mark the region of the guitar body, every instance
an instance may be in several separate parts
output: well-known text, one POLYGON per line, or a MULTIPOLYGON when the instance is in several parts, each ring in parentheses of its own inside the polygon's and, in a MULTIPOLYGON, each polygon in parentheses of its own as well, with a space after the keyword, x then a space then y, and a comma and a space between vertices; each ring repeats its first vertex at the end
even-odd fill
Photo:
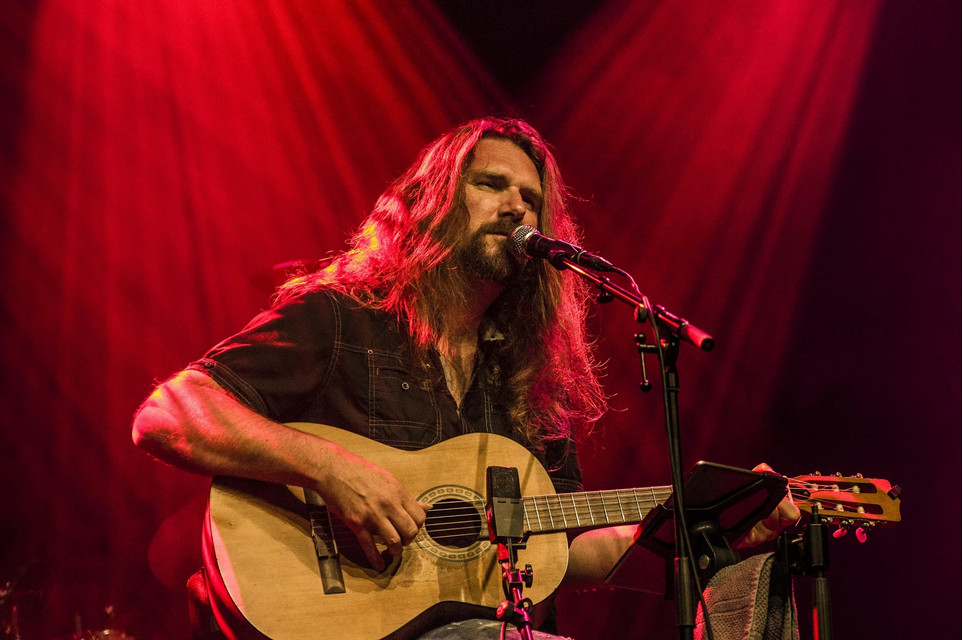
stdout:
MULTIPOLYGON (((219 614, 218 621, 237 637, 267 637, 279 640, 332 638, 355 640, 411 637, 444 622, 475 617, 493 617, 493 609, 505 600, 496 547, 488 541, 484 513, 487 466, 517 467, 522 495, 554 494, 554 488, 544 468, 524 447, 506 438, 485 434, 467 434, 416 452, 398 450, 343 430, 322 425, 297 423, 290 426, 334 442, 394 474, 416 498, 433 504, 428 521, 411 544, 380 573, 370 569, 349 529, 332 516, 330 532, 338 551, 333 562, 339 567, 343 593, 332 592, 330 575, 323 578, 304 489, 230 477, 216 477, 211 490, 205 547, 205 567, 212 580, 212 602, 215 612, 233 610, 244 620, 239 624, 219 614), (447 531, 442 514, 457 513, 461 528, 455 535, 447 531)), ((565 532, 532 535, 519 553, 518 566, 533 565, 535 583, 524 594, 537 604, 553 594, 567 569, 568 547, 565 532)))

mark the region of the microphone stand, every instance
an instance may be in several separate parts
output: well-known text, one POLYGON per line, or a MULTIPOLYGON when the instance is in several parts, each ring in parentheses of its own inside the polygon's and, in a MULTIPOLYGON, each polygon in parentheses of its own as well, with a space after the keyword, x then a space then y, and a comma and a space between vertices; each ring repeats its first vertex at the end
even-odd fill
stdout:
POLYGON ((778 540, 777 551, 780 561, 790 574, 812 577, 811 591, 812 595, 813 637, 817 640, 833 640, 831 604, 826 570, 830 567, 828 533, 818 506, 813 506, 811 514, 811 520, 801 535, 794 535, 787 532, 782 534, 778 540))
POLYGON ((524 570, 517 568, 515 564, 517 560, 517 549, 526 547, 523 543, 517 543, 508 538, 499 538, 497 543, 498 559, 502 571, 503 589, 507 599, 502 602, 496 609, 496 618, 504 623, 511 622, 517 629, 523 640, 533 640, 533 626, 530 614, 532 607, 532 601, 523 595, 523 587, 531 587, 533 580, 533 570, 531 564, 526 564, 524 570))
MULTIPOLYGON (((641 323, 651 318, 656 339, 653 345, 644 344, 644 336, 637 336, 636 341, 640 354, 654 353, 658 355, 663 372, 663 394, 674 505, 673 515, 676 535, 675 586, 677 605, 677 627, 680 640, 691 640, 694 634, 695 622, 695 601, 701 593, 693 570, 692 553, 685 517, 684 487, 678 409, 679 378, 676 363, 681 342, 685 341, 707 352, 714 347, 714 340, 710 335, 660 306, 652 306, 645 296, 631 292, 615 284, 609 278, 586 270, 561 252, 549 260, 559 270, 570 270, 599 289, 598 301, 605 304, 616 298, 633 307, 637 322, 641 323), (660 329, 665 331, 663 338, 660 329)), ((643 378, 645 374, 644 354, 642 360, 643 378)), ((641 389, 646 392, 646 382, 641 389)))
POLYGON ((496 618, 502 621, 503 629, 510 622, 516 626, 523 640, 534 640, 531 615, 532 601, 523 595, 523 587, 531 587, 533 580, 533 570, 531 564, 526 564, 524 570, 516 568, 517 550, 526 548, 524 526, 524 511, 517 468, 489 466, 486 472, 486 519, 489 529, 489 540, 497 545, 498 559, 502 574, 503 588, 506 599, 496 608, 496 618))

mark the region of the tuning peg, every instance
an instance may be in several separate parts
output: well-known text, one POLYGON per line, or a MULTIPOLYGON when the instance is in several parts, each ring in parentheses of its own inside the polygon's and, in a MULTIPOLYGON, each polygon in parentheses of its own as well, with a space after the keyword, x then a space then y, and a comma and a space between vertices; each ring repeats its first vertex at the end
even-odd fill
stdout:
POLYGON ((867 539, 867 530, 862 527, 858 527, 855 531, 856 539, 861 543, 865 543, 867 539))
POLYGON ((833 532, 833 538, 838 539, 844 537, 848 532, 848 527, 841 525, 833 532))

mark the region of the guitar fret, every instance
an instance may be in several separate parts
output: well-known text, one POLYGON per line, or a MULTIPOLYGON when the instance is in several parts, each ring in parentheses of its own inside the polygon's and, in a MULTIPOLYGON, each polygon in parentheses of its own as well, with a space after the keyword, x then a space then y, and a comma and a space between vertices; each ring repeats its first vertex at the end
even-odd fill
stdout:
POLYGON ((646 487, 639 488, 558 494, 547 494, 523 499, 524 521, 527 532, 548 532, 642 521, 653 507, 670 494, 661 495, 666 487, 646 487), (613 497, 618 512, 609 512, 613 497), (595 511, 601 506, 601 517, 597 517, 595 511), (651 502, 644 496, 639 492, 648 492, 651 502), (633 502, 635 511, 631 512, 633 502))
POLYGON ((575 502, 574 494, 569 494, 571 498, 573 510, 576 520, 577 526, 581 526, 580 519, 578 513, 578 509, 575 502))
POLYGON ((639 516, 640 520, 644 518, 641 505, 638 498, 637 491, 634 489, 632 490, 639 516))
POLYGON ((606 507, 603 493, 600 491, 598 492, 605 519, 606 524, 609 524, 610 522, 606 507))
POLYGON ((555 504, 558 506, 563 523, 563 528, 568 529, 567 519, 565 515, 565 510, 564 506, 561 501, 559 496, 556 496, 554 500, 555 504))

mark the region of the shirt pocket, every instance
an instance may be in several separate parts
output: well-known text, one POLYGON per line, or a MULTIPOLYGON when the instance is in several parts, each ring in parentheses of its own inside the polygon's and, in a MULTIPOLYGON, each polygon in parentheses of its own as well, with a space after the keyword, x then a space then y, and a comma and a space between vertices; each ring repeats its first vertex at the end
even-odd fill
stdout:
POLYGON ((439 442, 441 438, 441 414, 433 389, 426 382, 416 379, 400 357, 369 349, 368 354, 369 384, 369 437, 383 443, 405 449, 417 449, 439 442))

